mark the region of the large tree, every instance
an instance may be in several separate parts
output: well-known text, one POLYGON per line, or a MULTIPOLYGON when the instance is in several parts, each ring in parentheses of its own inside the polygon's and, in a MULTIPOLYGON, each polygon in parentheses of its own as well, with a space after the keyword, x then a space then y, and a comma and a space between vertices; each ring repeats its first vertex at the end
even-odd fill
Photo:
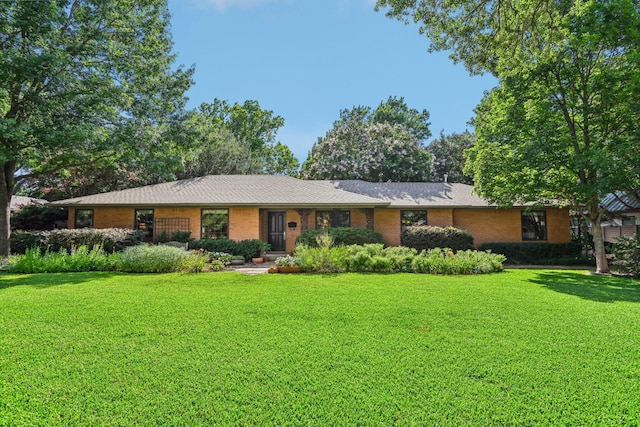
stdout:
POLYGON ((167 153, 175 149, 176 140, 160 137, 179 115, 185 100, 183 94, 190 85, 192 70, 174 66, 166 0, 77 0, 35 1, 3 0, 0 15, 0 167, 0 255, 9 255, 9 204, 16 185, 25 179, 47 176, 74 166, 141 157, 146 153, 167 153))
POLYGON ((432 170, 434 182, 449 182, 456 183, 473 184, 473 177, 465 174, 463 170, 465 165, 465 151, 473 146, 475 141, 475 136, 467 131, 462 133, 454 133, 447 135, 441 132, 440 137, 432 141, 425 149, 433 156, 432 170))
POLYGON ((199 115, 212 126, 218 128, 223 127, 229 130, 234 137, 243 144, 248 144, 250 150, 261 160, 264 174, 287 174, 292 175, 298 172, 299 165, 298 161, 287 146, 276 140, 277 131, 284 125, 284 120, 281 116, 275 115, 273 111, 262 109, 258 101, 252 100, 246 100, 243 104, 235 103, 231 104, 225 100, 215 99, 213 103, 202 103, 198 111, 199 115))
POLYGON ((607 210, 599 204, 606 194, 626 187, 640 175, 640 151, 636 148, 640 137, 640 62, 639 5, 637 0, 608 0, 508 2, 502 1, 474 0, 446 3, 435 0, 379 0, 377 7, 390 6, 389 15, 420 22, 421 29, 431 40, 431 50, 451 49, 453 60, 463 62, 472 73, 491 72, 499 79, 498 87, 485 96, 478 108, 475 121, 477 140, 473 149, 467 171, 472 173, 479 193, 502 206, 518 202, 545 203, 554 202, 573 207, 591 223, 598 272, 608 272, 600 221, 607 210))
POLYGON ((306 179, 359 179, 371 182, 400 181, 429 181, 431 157, 424 149, 416 137, 403 127, 397 124, 383 123, 365 123, 357 126, 337 126, 330 130, 325 137, 319 138, 302 167, 301 176, 306 179))

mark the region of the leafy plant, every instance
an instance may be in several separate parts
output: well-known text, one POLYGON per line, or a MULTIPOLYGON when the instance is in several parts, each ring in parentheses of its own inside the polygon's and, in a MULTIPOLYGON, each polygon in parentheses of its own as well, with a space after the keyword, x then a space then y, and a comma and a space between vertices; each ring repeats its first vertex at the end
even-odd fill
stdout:
POLYGON ((414 248, 418 250, 427 250, 437 248, 450 248, 454 250, 465 250, 473 248, 473 236, 467 231, 451 227, 423 226, 410 226, 403 229, 401 238, 403 246, 414 248))
POLYGON ((284 257, 280 257, 276 258, 275 263, 278 266, 301 266, 302 261, 300 257, 289 255, 288 255, 284 257))
MULTIPOLYGON (((196 257, 204 259, 203 255, 168 246, 160 245, 148 245, 144 244, 137 246, 128 248, 123 251, 121 255, 116 258, 115 265, 115 270, 123 272, 148 273, 161 273, 182 271, 183 265, 188 265, 190 261, 182 261, 186 258, 191 257, 196 257)), ((197 265, 201 260, 193 261, 193 265, 197 265)))
POLYGON ((89 250, 88 247, 83 245, 68 251, 63 247, 57 252, 46 251, 43 254, 39 248, 27 249, 24 255, 15 255, 10 258, 6 268, 7 271, 14 273, 50 273, 73 272, 100 271, 107 271, 112 269, 112 265, 108 256, 102 248, 98 245, 89 250))
POLYGON ((615 271, 633 276, 635 278, 640 278, 640 234, 632 236, 619 237, 616 243, 613 244, 612 250, 614 258, 611 262, 612 268, 615 271))
POLYGON ((543 243, 532 242, 528 243, 486 243, 481 245, 479 249, 485 251, 489 250, 494 253, 504 254, 509 264, 530 264, 553 265, 558 263, 567 265, 577 263, 588 264, 592 262, 581 255, 581 246, 578 242, 562 243, 543 243))
POLYGON ((314 247, 318 245, 317 237, 326 234, 333 238, 333 244, 338 245, 362 245, 370 243, 385 243, 381 233, 368 229, 345 227, 338 227, 334 228, 311 230, 306 230, 297 237, 296 241, 296 245, 303 244, 307 246, 314 247))
POLYGON ((11 234, 11 246, 12 252, 16 254, 23 253, 28 249, 37 247, 42 251, 58 252, 62 248, 66 249, 69 253, 74 248, 85 246, 92 248, 97 245, 101 246, 105 252, 110 253, 123 250, 125 247, 134 246, 140 244, 144 237, 144 232, 140 230, 134 230, 118 228, 98 229, 62 229, 46 231, 18 231, 11 234))

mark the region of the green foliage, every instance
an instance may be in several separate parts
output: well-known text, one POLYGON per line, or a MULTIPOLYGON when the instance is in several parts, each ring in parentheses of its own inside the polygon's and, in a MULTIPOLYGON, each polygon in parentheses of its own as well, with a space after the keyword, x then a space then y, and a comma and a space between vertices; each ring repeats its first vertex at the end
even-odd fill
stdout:
POLYGON ((24 231, 17 231, 11 234, 11 248, 14 253, 25 253, 26 250, 32 248, 38 248, 42 251, 49 251, 56 252, 63 248, 70 252, 75 247, 85 246, 90 247, 99 246, 108 253, 120 251, 126 247, 133 246, 140 244, 144 238, 144 232, 136 230, 112 228, 108 229, 65 229, 45 231, 36 231, 32 232, 24 231))
POLYGON ((359 179, 371 182, 402 181, 428 181, 430 177, 431 156, 422 146, 419 140, 401 125, 386 123, 367 123, 352 127, 336 125, 313 145, 310 153, 301 170, 301 176, 306 179, 359 179))
POLYGON ((429 37, 431 50, 451 50, 454 61, 462 61, 472 73, 491 72, 498 78, 498 86, 487 94, 476 109, 476 117, 473 122, 477 136, 476 144, 470 151, 465 173, 473 175, 476 188, 480 195, 499 205, 529 202, 546 205, 549 201, 578 209, 592 225, 597 272, 607 272, 608 268, 600 224, 605 211, 599 203, 607 193, 640 187, 640 152, 637 148, 640 132, 637 120, 640 112, 640 52, 639 11, 637 2, 626 0, 566 2, 517 2, 503 8, 500 2, 490 3, 480 0, 444 3, 428 1, 394 0, 378 0, 377 8, 389 6, 388 15, 406 20, 412 17, 421 25, 421 31, 429 37))
POLYGON ((447 182, 456 183, 473 184, 473 177, 465 174, 463 171, 466 159, 464 152, 473 146, 475 141, 475 136, 467 131, 463 133, 454 133, 450 135, 446 135, 442 131, 439 138, 435 139, 426 147, 426 151, 432 155, 433 159, 432 168, 433 182, 444 182, 446 177, 447 182))
POLYGON ((10 273, 22 273, 26 274, 39 273, 85 272, 88 271, 108 271, 112 269, 112 264, 110 259, 103 249, 98 245, 89 250, 88 247, 83 245, 68 251, 63 247, 57 252, 53 252, 47 251, 42 254, 39 248, 27 249, 24 255, 12 255, 6 268, 10 273))
POLYGON ((413 248, 401 247, 390 247, 386 248, 381 244, 368 244, 364 245, 337 246, 323 245, 313 248, 303 245, 296 247, 295 255, 301 259, 300 264, 304 271, 323 273, 352 272, 367 272, 390 273, 410 272, 434 274, 483 274, 503 271, 504 255, 471 250, 454 252, 449 248, 442 249, 438 248, 420 252, 413 248))
POLYGON ((192 272, 201 271, 208 257, 200 253, 188 252, 182 249, 161 245, 151 245, 144 244, 127 248, 115 258, 114 267, 116 271, 134 273, 156 273, 179 272, 192 272))
MULTIPOLYGON (((45 180, 52 176, 54 182, 64 182, 76 168, 89 171, 121 163, 153 166, 154 171, 170 171, 183 141, 170 131, 173 123, 178 122, 185 102, 184 93, 190 86, 193 70, 175 66, 169 27, 170 21, 166 0, 73 1, 10 1, 1 2, 0 25, 3 41, 0 55, 0 164, 5 172, 0 191, 3 200, 9 200, 16 183, 27 183, 29 178, 45 180)), ((6 229, 0 230, 0 254, 9 255, 9 220, 6 229)))
POLYGON ((186 243, 189 242, 189 237, 191 233, 191 231, 174 231, 171 236, 171 241, 174 241, 186 243))
POLYGON ((535 242, 525 243, 507 243, 497 242, 482 244, 479 249, 485 251, 489 251, 499 254, 503 254, 506 258, 508 263, 513 264, 554 265, 586 265, 591 263, 581 256, 581 246, 578 242, 562 243, 539 243, 535 242))
POLYGON ((333 244, 338 245, 362 245, 370 243, 385 243, 381 233, 368 229, 345 227, 336 227, 325 229, 307 230, 300 234, 296 239, 296 245, 303 244, 310 247, 318 246, 318 236, 329 235, 333 240, 333 244))
POLYGON ((262 256, 262 253, 267 251, 270 249, 270 245, 263 242, 257 239, 246 239, 238 242, 236 255, 240 255, 244 257, 245 261, 249 261, 253 258, 262 256))
POLYGON ((236 241, 228 239, 204 239, 197 241, 190 241, 189 244, 190 249, 202 249, 208 252, 221 252, 243 257, 247 261, 255 257, 260 257, 262 253, 270 249, 270 245, 263 242, 257 239, 248 239, 240 241, 236 241))
MULTIPOLYGON (((299 166, 298 161, 287 146, 275 140, 278 129, 284 125, 284 119, 269 110, 263 110, 256 100, 246 100, 243 104, 235 103, 231 105, 228 101, 216 99, 212 104, 202 103, 195 115, 204 125, 204 131, 209 133, 213 130, 228 130, 240 146, 246 145, 249 156, 242 156, 244 165, 252 170, 257 169, 270 174, 292 174, 296 172, 299 166)), ((221 168, 229 168, 217 159, 212 159, 221 168)), ((231 156, 231 165, 237 161, 231 156)), ((213 155, 218 150, 208 150, 213 155)), ((227 146, 232 149, 232 144, 227 146)))
POLYGON ((209 265, 212 272, 218 272, 224 270, 226 263, 221 260, 216 259, 212 261, 211 261, 209 265))
POLYGON ((427 250, 437 248, 450 248, 454 250, 465 250, 473 248, 473 237, 469 232, 452 227, 422 226, 410 226, 403 229, 401 238, 403 245, 420 250, 427 250))
POLYGON ((636 278, 640 278, 640 235, 636 234, 635 236, 619 237, 617 241, 612 247, 612 251, 614 258, 611 263, 614 270, 621 273, 630 275, 636 278))
POLYGON ((51 230, 57 227, 66 227, 67 223, 67 210, 63 208, 44 206, 27 205, 11 215, 11 226, 12 230, 51 230))
POLYGON ((236 255, 239 253, 238 248, 238 244, 236 241, 229 239, 201 239, 203 240, 193 241, 189 242, 189 249, 203 249, 209 252, 222 252, 227 253, 232 255, 236 255))
POLYGON ((284 257, 280 257, 276 258, 275 263, 278 266, 301 266, 302 262, 301 258, 296 256, 288 255, 284 257))

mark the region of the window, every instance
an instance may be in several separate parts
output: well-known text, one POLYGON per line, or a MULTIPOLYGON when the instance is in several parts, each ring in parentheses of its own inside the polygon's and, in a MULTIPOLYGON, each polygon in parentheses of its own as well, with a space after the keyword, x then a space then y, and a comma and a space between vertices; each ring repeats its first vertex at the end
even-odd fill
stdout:
POLYGON ((203 209, 201 219, 202 228, 201 233, 201 239, 219 239, 228 238, 228 231, 229 217, 228 210, 224 209, 203 209))
POLYGON ((543 211, 522 211, 522 240, 547 240, 546 213, 543 211))
POLYGON ((74 228, 93 228, 93 216, 94 212, 93 209, 75 209, 75 219, 74 228))
POLYGON ((636 225, 636 217, 634 216, 622 216, 622 225, 636 225))
POLYGON ((135 209, 135 229, 145 231, 146 238, 153 238, 154 217, 154 213, 153 209, 135 209))
POLYGON ((409 226, 420 226, 427 225, 427 212, 423 210, 402 210, 401 213, 401 226, 402 230, 409 226))
POLYGON ((350 227, 350 211, 346 210, 327 210, 323 211, 316 211, 316 228, 319 229, 341 227, 350 227))

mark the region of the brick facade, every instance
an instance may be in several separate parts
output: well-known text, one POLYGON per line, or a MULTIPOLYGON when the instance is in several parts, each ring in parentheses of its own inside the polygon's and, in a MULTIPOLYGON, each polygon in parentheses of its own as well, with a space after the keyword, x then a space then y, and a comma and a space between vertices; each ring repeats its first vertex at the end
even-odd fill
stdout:
MULTIPOLYGON (((490 242, 522 242, 522 225, 521 220, 522 208, 437 208, 427 209, 427 221, 429 225, 446 227, 451 226, 466 230, 472 234, 476 246, 490 242)), ((263 209, 256 207, 229 207, 229 238, 234 240, 257 239, 268 241, 268 225, 267 221, 269 209, 263 209)), ((94 207, 94 228, 133 228, 135 220, 135 208, 101 207, 94 207)), ((373 221, 374 229, 382 234, 388 245, 393 246, 400 245, 400 209, 390 208, 373 209, 373 221)), ((542 210, 546 211, 547 243, 563 243, 571 241, 568 209, 547 208, 542 210)), ((276 210, 285 212, 286 249, 290 253, 295 247, 295 240, 302 231, 303 226, 300 212, 308 212, 308 229, 315 229, 315 210, 288 209, 276 210), (290 229, 286 225, 290 222, 296 222, 296 229, 290 229)), ((191 237, 197 239, 201 238, 201 209, 197 207, 161 207, 154 209, 155 218, 189 218, 191 237)), ((350 210, 351 227, 366 228, 371 222, 371 215, 367 221, 367 209, 354 208, 350 210)), ((75 208, 69 208, 68 227, 74 228, 75 208)))

